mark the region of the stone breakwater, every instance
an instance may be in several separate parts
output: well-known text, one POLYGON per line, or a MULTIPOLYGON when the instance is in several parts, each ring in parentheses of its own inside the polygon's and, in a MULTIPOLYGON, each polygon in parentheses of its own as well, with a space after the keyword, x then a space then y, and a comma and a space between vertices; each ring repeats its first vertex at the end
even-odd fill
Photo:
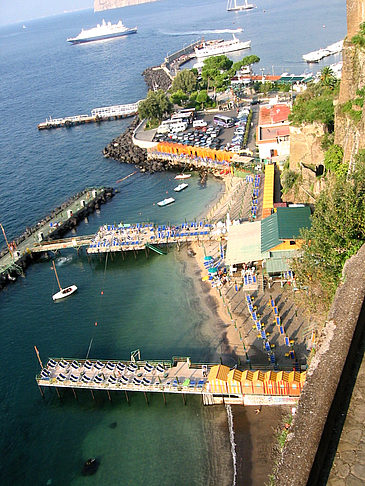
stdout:
POLYGON ((161 89, 166 92, 171 86, 172 80, 168 74, 160 67, 151 67, 144 70, 142 74, 147 85, 150 90, 161 89))

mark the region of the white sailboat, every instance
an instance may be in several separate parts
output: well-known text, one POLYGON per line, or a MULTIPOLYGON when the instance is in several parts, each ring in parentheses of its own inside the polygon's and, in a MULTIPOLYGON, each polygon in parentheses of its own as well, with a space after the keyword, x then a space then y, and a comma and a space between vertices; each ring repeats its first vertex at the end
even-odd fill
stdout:
POLYGON ((53 300, 56 301, 66 297, 72 294, 77 290, 77 286, 76 285, 72 285, 63 289, 60 284, 54 261, 52 263, 58 285, 60 290, 55 294, 52 297, 53 300))
POLYGON ((256 6, 256 5, 248 3, 248 0, 245 0, 243 5, 241 5, 237 4, 237 0, 228 0, 227 3, 227 11, 234 11, 249 10, 257 7, 256 6))

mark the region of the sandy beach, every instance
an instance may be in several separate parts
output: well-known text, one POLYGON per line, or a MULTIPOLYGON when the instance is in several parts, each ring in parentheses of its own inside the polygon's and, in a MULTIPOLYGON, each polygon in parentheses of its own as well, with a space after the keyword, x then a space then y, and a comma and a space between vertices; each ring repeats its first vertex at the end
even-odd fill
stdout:
MULTIPOLYGON (((228 282, 221 289, 213 288, 210 281, 201 279, 208 273, 204 265, 204 256, 209 255, 215 258, 220 254, 219 241, 192 243, 181 249, 181 257, 186 263, 186 273, 194 279, 195 293, 199 298, 207 316, 221 333, 219 354, 223 364, 232 367, 236 364, 248 366, 247 355, 254 370, 256 365, 262 368, 270 369, 266 352, 252 327, 252 322, 248 312, 243 291, 236 292, 234 282, 228 282), (187 250, 193 250, 195 257, 188 256, 187 250)), ((271 472, 273 452, 278 446, 277 436, 290 410, 289 406, 271 406, 263 407, 256 413, 257 407, 249 406, 232 406, 237 458, 237 484, 245 484, 245 486, 263 486, 268 480, 268 476, 271 472)), ((286 328, 296 339, 296 356, 305 356, 306 349, 303 337, 299 338, 299 329, 304 323, 303 318, 295 305, 293 292, 290 287, 281 288, 279 284, 274 284, 271 289, 267 289, 263 292, 254 292, 255 302, 267 328, 272 325, 270 340, 278 343, 275 352, 280 360, 280 365, 292 370, 293 363, 285 354, 285 347, 280 345, 280 336, 275 334, 271 312, 267 304, 271 295, 275 300, 286 324, 286 328)), ((239 178, 230 178, 225 184, 225 190, 209 213, 209 219, 214 221, 225 220, 228 210, 232 221, 236 219, 248 219, 251 203, 252 185, 239 178)))

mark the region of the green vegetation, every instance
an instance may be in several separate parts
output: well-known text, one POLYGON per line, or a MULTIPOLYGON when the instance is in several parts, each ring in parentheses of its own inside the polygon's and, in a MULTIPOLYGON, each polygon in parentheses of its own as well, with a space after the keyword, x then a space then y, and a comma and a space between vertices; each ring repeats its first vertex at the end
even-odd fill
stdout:
POLYGON ((351 40, 353 44, 357 45, 362 48, 364 48, 365 46, 365 22, 360 24, 360 28, 358 33, 354 36, 353 36, 351 40))
POLYGON ((320 194, 317 200, 311 228, 303 231, 302 236, 304 240, 303 251, 300 257, 293 260, 293 270, 295 271, 297 284, 301 287, 306 289, 305 300, 311 311, 325 313, 328 309, 341 278, 343 266, 346 260, 357 252, 365 241, 365 151, 360 151, 357 157, 356 169, 346 180, 343 176, 330 178, 328 186, 320 194))
POLYGON ((170 100, 163 90, 153 91, 149 90, 146 99, 140 102, 138 109, 138 114, 141 119, 147 118, 151 126, 156 126, 160 122, 167 116, 171 114, 173 110, 173 106, 170 100))
POLYGON ((334 174, 339 178, 345 178, 348 171, 348 164, 342 162, 343 158, 343 150, 341 146, 335 145, 330 146, 326 152, 324 158, 324 162, 325 168, 333 174, 334 174))
POLYGON ((230 83, 230 79, 234 76, 236 72, 244 66, 259 62, 260 60, 259 56, 252 55, 244 57, 241 61, 234 63, 226 55, 221 55, 205 59, 201 74, 203 83, 203 87, 209 88, 214 87, 217 91, 222 91, 228 87, 230 83))
POLYGON ((289 120, 295 125, 300 125, 304 123, 311 123, 318 122, 326 125, 328 132, 332 133, 334 129, 334 106, 333 101, 338 92, 339 86, 339 82, 334 76, 331 68, 324 68, 321 72, 320 80, 316 83, 310 83, 306 91, 297 97, 290 115, 289 120))
POLYGON ((295 184, 298 180, 300 175, 299 172, 294 171, 289 169, 289 167, 285 168, 285 165, 281 177, 282 193, 285 194, 291 189, 293 188, 295 184))
POLYGON ((271 82, 267 81, 263 83, 258 81, 253 82, 253 87, 256 93, 262 93, 266 95, 270 92, 289 92, 291 87, 289 83, 285 83, 271 82))
POLYGON ((189 94, 196 90, 197 86, 197 75, 191 70, 185 69, 178 72, 173 81, 172 86, 170 91, 173 93, 180 91, 184 92, 185 94, 189 94))
POLYGON ((243 146, 246 147, 248 142, 249 133, 250 131, 253 114, 252 110, 250 110, 250 112, 248 116, 245 131, 243 141, 243 146))
POLYGON ((353 100, 350 100, 340 106, 340 110, 343 114, 347 114, 356 124, 362 119, 363 108, 365 96, 365 87, 364 87, 356 92, 357 97, 353 100))

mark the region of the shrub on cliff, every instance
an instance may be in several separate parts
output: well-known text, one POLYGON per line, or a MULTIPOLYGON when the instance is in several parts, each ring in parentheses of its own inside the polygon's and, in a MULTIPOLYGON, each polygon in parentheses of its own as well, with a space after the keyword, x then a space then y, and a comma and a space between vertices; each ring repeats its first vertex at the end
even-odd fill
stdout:
POLYGON ((362 48, 364 48, 365 46, 365 22, 360 24, 359 32, 353 36, 351 40, 353 44, 357 45, 362 48))
POLYGON ((344 178, 334 178, 320 194, 315 207, 315 211, 312 217, 312 227, 301 232, 304 242, 301 256, 293 260, 293 266, 298 284, 306 289, 305 301, 313 310, 326 311, 329 307, 341 277, 343 266, 347 259, 356 253, 365 242, 365 155, 362 151, 358 157, 356 168, 348 180, 344 178))
POLYGON ((342 162, 343 158, 343 150, 341 146, 334 144, 329 147, 324 156, 324 164, 327 170, 328 170, 333 174, 340 178, 344 178, 346 176, 348 169, 348 165, 342 162))
POLYGON ((173 106, 170 100, 166 94, 163 90, 153 91, 149 90, 146 99, 140 102, 138 108, 138 112, 140 119, 147 118, 152 125, 158 124, 160 122, 173 111, 173 106))

